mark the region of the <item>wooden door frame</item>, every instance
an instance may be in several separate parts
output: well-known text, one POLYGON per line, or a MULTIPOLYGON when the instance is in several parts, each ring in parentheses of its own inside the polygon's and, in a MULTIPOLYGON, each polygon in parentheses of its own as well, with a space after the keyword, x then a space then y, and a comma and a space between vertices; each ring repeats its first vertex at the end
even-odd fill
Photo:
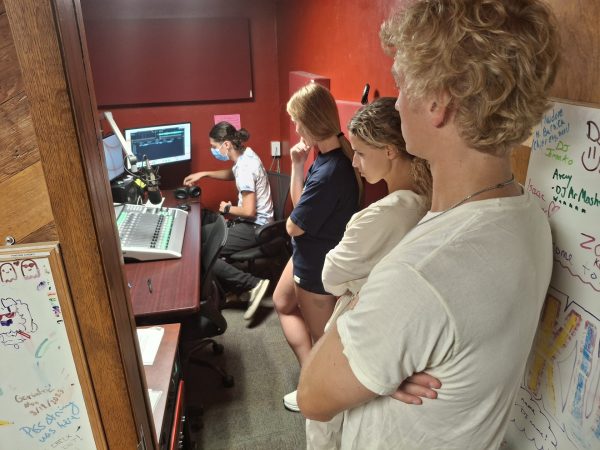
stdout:
POLYGON ((18 56, 37 140, 45 178, 78 324, 105 435, 105 444, 97 443, 102 448, 135 449, 141 439, 145 440, 146 448, 157 448, 156 440, 137 341, 128 288, 122 269, 110 189, 103 165, 101 135, 79 0, 3 0, 18 56))

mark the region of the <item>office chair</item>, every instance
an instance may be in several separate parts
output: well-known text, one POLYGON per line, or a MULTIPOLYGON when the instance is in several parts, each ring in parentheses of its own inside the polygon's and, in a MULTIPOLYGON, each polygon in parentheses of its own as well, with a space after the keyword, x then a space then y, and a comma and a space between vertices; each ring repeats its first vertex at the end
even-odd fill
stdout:
POLYGON ((289 192, 290 186, 290 175, 277 172, 269 171, 268 176, 274 208, 274 222, 269 223, 257 228, 255 235, 258 245, 254 247, 240 251, 227 257, 230 262, 247 264, 248 271, 254 274, 256 271, 256 264, 257 260, 267 259, 278 262, 275 266, 281 269, 275 273, 273 265, 269 266, 271 282, 276 282, 284 265, 292 252, 290 238, 286 230, 285 207, 289 192))
POLYGON ((201 358, 196 352, 207 345, 212 344, 213 354, 221 354, 224 350, 222 345, 215 341, 213 337, 223 334, 227 327, 227 322, 221 313, 222 293, 213 271, 214 264, 225 244, 227 239, 227 226, 223 216, 219 216, 212 226, 210 233, 206 238, 201 250, 201 298, 199 314, 184 322, 184 342, 194 338, 200 338, 187 353, 187 363, 200 365, 210 368, 221 376, 222 382, 225 387, 233 387, 234 379, 221 368, 201 358))

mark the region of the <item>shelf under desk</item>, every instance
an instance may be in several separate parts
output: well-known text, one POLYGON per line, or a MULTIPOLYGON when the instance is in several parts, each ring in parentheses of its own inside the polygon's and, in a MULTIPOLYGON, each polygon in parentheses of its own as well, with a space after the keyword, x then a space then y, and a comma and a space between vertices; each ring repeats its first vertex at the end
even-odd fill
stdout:
POLYGON ((153 364, 144 366, 144 370, 148 389, 155 391, 161 391, 161 395, 153 410, 153 420, 157 436, 157 442, 165 443, 171 439, 174 423, 181 414, 184 405, 177 402, 177 397, 184 384, 180 384, 181 374, 181 367, 177 359, 177 352, 180 330, 180 324, 159 325, 165 330, 153 364), (165 413, 172 416, 165 420, 165 413), (175 393, 169 397, 170 391, 175 393), (172 429, 162 429, 167 426, 172 429))

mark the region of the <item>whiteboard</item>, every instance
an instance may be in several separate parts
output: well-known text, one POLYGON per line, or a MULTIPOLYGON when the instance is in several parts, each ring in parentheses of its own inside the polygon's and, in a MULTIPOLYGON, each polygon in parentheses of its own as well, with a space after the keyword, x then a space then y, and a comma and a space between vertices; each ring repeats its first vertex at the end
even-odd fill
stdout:
POLYGON ((61 277, 60 259, 55 250, 16 253, 16 249, 3 249, 0 257, 0 449, 31 450, 95 449, 94 439, 65 324, 64 309, 68 300, 66 292, 55 285, 55 276, 61 277))
POLYGON ((600 177, 600 109, 556 102, 533 132, 532 148, 525 188, 537 198, 541 207, 549 219, 552 228, 554 265, 552 278, 532 351, 514 405, 505 442, 502 448, 547 450, 556 449, 600 449, 600 177))

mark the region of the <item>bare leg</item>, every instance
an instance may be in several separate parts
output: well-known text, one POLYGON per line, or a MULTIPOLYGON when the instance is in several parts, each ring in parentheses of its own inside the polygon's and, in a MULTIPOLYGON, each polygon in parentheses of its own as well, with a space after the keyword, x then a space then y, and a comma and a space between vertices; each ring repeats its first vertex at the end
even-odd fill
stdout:
POLYGON ((300 364, 307 356, 312 346, 311 336, 310 335, 298 306, 298 301, 296 296, 295 283, 293 279, 293 267, 291 257, 281 275, 281 276, 273 294, 273 300, 275 308, 278 313, 281 325, 285 336, 290 346, 294 352, 300 364))
POLYGON ((336 297, 332 295, 315 294, 307 291, 296 285, 296 295, 298 299, 298 303, 313 342, 314 344, 323 335, 325 326, 332 314, 336 303, 336 297))

